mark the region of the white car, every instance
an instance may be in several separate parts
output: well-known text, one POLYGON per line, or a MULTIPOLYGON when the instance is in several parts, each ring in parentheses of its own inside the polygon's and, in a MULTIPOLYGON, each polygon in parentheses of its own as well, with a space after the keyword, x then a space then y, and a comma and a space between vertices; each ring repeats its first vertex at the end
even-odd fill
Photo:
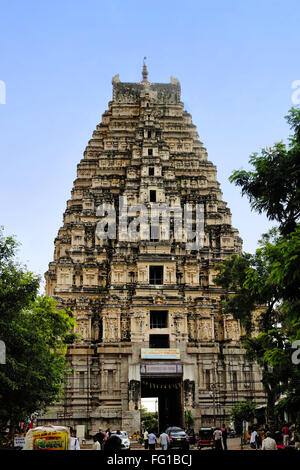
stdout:
POLYGON ((111 431, 111 435, 117 435, 121 440, 121 449, 125 450, 129 450, 130 448, 130 441, 126 431, 111 431))

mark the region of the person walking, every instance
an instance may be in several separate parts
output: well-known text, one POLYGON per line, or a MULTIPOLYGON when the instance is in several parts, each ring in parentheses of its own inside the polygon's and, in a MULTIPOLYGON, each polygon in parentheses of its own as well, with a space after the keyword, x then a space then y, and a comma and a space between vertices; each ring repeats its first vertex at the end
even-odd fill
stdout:
POLYGON ((218 427, 214 430, 213 434, 215 446, 215 450, 223 450, 222 447, 222 432, 220 428, 218 427))
POLYGON ((283 436, 283 444, 286 448, 289 444, 289 432, 290 434, 289 428, 287 423, 283 426, 282 430, 283 436))
POLYGON ((224 450, 228 450, 227 448, 227 444, 228 432, 225 424, 223 424, 221 431, 222 429, 222 436, 223 446, 224 450))
POLYGON ((268 430, 266 433, 266 437, 262 442, 262 450, 278 450, 277 447, 275 439, 274 440, 271 436, 271 434, 268 430))
POLYGON ((259 429, 257 433, 256 439, 257 447, 258 451, 261 447, 262 443, 262 431, 259 429))
POLYGON ((163 450, 167 450, 168 446, 169 438, 168 434, 163 431, 160 435, 159 438, 159 443, 162 449, 163 450))
POLYGON ((147 449, 148 449, 148 436, 149 434, 147 430, 145 430, 143 435, 144 443, 144 448, 147 449))
POLYGON ((71 432, 71 449, 69 450, 80 450, 80 446, 78 438, 76 437, 76 433, 73 429, 71 432))
POLYGON ((253 449, 257 450, 257 438, 258 434, 256 430, 257 429, 253 429, 251 434, 250 441, 250 447, 253 449))
POLYGON ((105 435, 101 430, 100 428, 98 432, 95 436, 98 442, 100 443, 101 449, 103 448, 104 438, 105 440, 105 435))
POLYGON ((121 439, 118 435, 114 434, 116 435, 112 435, 105 441, 104 445, 103 450, 107 452, 119 452, 121 449, 121 443, 122 443, 121 439))
POLYGON ((93 439, 94 441, 93 446, 93 450, 97 450, 97 451, 101 450, 101 445, 97 438, 97 436, 94 436, 93 439))
POLYGON ((156 438, 156 436, 152 431, 148 436, 149 450, 155 450, 156 438))
POLYGON ((296 427, 295 432, 295 436, 294 440, 295 444, 295 450, 300 450, 300 428, 298 427, 296 427))

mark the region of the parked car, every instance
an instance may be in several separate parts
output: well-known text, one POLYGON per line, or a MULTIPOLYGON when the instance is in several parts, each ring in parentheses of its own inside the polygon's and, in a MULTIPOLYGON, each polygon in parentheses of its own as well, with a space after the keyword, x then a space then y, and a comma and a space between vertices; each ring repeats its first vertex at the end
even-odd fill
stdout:
POLYGON ((167 433, 169 437, 168 449, 179 447, 188 450, 189 448, 189 437, 188 435, 182 428, 178 427, 168 427, 165 431, 166 435, 167 433))
POLYGON ((112 431, 111 434, 111 436, 116 435, 121 439, 121 449, 126 450, 130 450, 130 441, 128 435, 126 431, 112 431))

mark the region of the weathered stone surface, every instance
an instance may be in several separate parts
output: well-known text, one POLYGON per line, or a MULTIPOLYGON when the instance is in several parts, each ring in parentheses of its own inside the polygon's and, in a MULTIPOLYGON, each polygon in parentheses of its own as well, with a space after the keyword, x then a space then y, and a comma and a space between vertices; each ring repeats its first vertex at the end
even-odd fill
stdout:
MULTIPOLYGON (((236 401, 254 399, 258 402, 263 399, 259 367, 247 362, 239 341, 241 330, 238 322, 229 315, 222 316, 220 303, 221 289, 214 285, 215 266, 230 255, 241 251, 242 242, 236 229, 232 227, 230 210, 222 199, 222 194, 216 178, 216 168, 207 158, 207 152, 200 141, 190 115, 186 112, 180 99, 180 83, 172 77, 169 84, 149 83, 144 69, 142 83, 122 83, 118 75, 113 78, 113 99, 93 135, 78 166, 76 179, 64 216, 64 222, 55 241, 54 258, 46 275, 47 293, 57 299, 61 307, 70 307, 77 321, 80 339, 68 348, 68 356, 74 371, 67 384, 65 401, 50 410, 41 422, 53 422, 65 424, 87 423, 91 434, 101 428, 123 428, 135 432, 139 427, 141 399, 141 383, 140 364, 148 361, 141 359, 141 348, 148 348, 153 334, 168 336, 170 348, 179 348, 183 372, 181 386, 182 406, 192 411, 196 421, 195 426, 213 424, 215 414, 218 422, 224 421, 229 410, 236 401), (187 203, 204 205, 204 244, 199 251, 186 250, 185 238, 165 240, 163 226, 156 241, 148 241, 140 229, 140 239, 132 242, 122 241, 120 227, 117 223, 117 240, 98 239, 96 231, 98 206, 106 202, 119 206, 119 196, 126 196, 128 205, 143 203, 148 209, 151 205, 149 191, 155 191, 157 202, 180 207, 187 203), (150 284, 152 266, 163 266, 163 279, 160 285, 150 284), (151 312, 166 312, 166 325, 151 325, 151 312)), ((158 360, 163 364, 171 361, 158 360)))

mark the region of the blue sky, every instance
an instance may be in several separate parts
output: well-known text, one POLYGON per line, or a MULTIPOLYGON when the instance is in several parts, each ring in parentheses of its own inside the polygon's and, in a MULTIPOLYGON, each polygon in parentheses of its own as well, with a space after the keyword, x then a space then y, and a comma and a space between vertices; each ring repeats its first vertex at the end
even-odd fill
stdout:
POLYGON ((19 258, 29 269, 42 275, 53 256, 53 245, 76 174, 76 167, 96 125, 101 119, 112 93, 111 78, 119 72, 121 81, 140 81, 143 57, 147 56, 150 82, 168 82, 171 74, 180 80, 185 108, 191 113, 200 138, 208 151, 209 158, 217 167, 217 175, 224 197, 232 212, 234 226, 239 229, 246 251, 254 251, 261 234, 272 225, 263 217, 251 212, 247 199, 241 198, 239 189, 227 181, 233 169, 248 168, 248 155, 289 136, 289 129, 284 118, 292 104, 292 83, 300 78, 299 54, 300 44, 300 4, 298 0, 233 1, 229 0, 209 2, 198 0, 124 1, 117 0, 53 1, 0 2, 0 79, 6 83, 6 105, 0 104, 0 225, 4 225, 6 234, 15 234, 21 244, 19 258))

